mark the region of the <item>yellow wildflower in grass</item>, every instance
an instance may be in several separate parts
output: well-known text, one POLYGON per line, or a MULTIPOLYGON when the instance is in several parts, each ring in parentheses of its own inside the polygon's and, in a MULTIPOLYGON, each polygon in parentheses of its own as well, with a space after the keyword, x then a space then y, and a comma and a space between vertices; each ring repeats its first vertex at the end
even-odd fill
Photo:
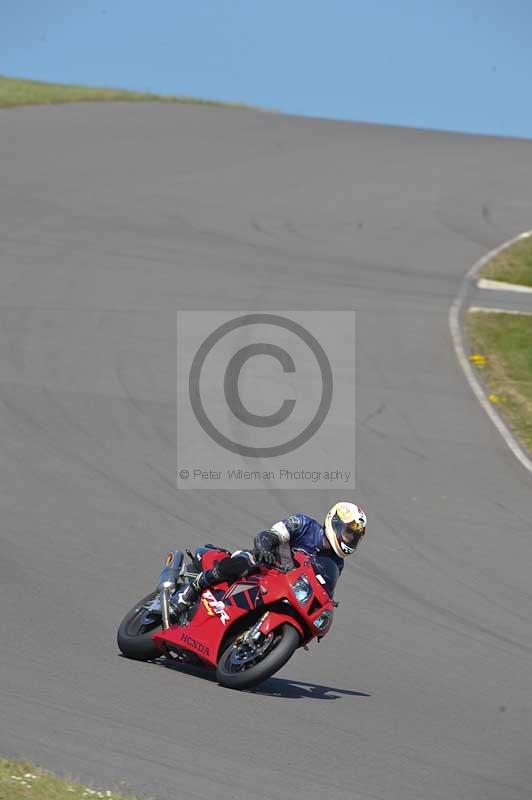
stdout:
POLYGON ((477 367, 483 367, 486 362, 486 357, 480 354, 473 354, 469 356, 469 360, 474 363, 477 367))

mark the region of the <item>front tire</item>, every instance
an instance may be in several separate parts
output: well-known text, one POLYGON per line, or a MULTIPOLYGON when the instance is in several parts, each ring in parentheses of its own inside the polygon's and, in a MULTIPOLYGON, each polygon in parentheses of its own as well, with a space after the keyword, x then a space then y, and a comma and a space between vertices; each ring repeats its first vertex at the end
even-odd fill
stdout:
POLYGON ((219 660, 216 672, 217 679, 220 685, 237 690, 250 688, 259 684, 269 678, 286 664, 299 645, 299 633, 291 624, 285 624, 274 630, 271 642, 265 642, 266 649, 254 659, 248 655, 246 661, 240 652, 242 647, 238 642, 239 637, 232 640, 222 653, 219 660))
POLYGON ((118 628, 117 637, 117 644, 123 655, 134 660, 147 661, 160 657, 162 654, 151 637, 153 633, 162 629, 162 620, 154 615, 153 622, 147 619, 145 605, 152 601, 158 593, 152 592, 137 603, 126 615, 118 628))

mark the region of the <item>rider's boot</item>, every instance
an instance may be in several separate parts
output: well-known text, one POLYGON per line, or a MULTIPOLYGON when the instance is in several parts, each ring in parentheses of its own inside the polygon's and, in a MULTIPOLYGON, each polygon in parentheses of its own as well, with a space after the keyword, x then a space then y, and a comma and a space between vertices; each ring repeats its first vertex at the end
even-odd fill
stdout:
POLYGON ((170 605, 176 613, 180 613, 191 607, 196 601, 205 589, 215 586, 220 583, 226 581, 232 581, 242 577, 248 573, 251 567, 250 560, 246 555, 240 554, 231 557, 229 556, 223 559, 212 569, 199 573, 195 579, 189 584, 185 588, 182 592, 177 592, 170 601, 170 605))
POLYGON ((170 600, 170 606, 176 613, 180 613, 188 609, 194 604, 201 594, 208 586, 212 585, 207 578, 208 574, 214 572, 212 570, 201 573, 190 583, 181 592, 177 592, 170 600))

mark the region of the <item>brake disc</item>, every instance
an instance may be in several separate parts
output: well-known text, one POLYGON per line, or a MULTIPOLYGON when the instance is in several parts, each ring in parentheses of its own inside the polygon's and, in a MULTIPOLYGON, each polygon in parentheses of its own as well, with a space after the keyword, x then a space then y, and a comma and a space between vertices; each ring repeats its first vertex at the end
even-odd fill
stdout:
POLYGON ((263 654, 270 644, 273 639, 274 633, 270 632, 259 645, 251 644, 244 642, 234 645, 230 656, 230 660, 233 665, 238 666, 248 663, 256 659, 263 654))

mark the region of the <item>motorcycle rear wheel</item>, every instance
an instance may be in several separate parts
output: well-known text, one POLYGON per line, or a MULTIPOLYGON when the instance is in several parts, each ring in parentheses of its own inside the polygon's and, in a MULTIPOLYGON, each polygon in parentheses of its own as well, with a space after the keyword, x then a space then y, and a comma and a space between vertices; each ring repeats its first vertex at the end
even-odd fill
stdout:
POLYGON ((142 617, 146 612, 144 606, 155 598, 157 593, 152 592, 141 600, 126 614, 117 631, 117 644, 123 655, 134 660, 147 661, 160 657, 162 654, 157 647, 151 637, 154 633, 162 628, 162 620, 154 619, 153 624, 142 624, 142 617))
POLYGON ((256 658, 240 664, 238 658, 238 637, 232 640, 222 653, 218 662, 216 673, 219 684, 226 687, 239 690, 253 687, 264 681, 283 667, 291 657, 299 645, 299 633, 291 624, 284 624, 275 630, 271 641, 264 651, 258 653, 256 658))

